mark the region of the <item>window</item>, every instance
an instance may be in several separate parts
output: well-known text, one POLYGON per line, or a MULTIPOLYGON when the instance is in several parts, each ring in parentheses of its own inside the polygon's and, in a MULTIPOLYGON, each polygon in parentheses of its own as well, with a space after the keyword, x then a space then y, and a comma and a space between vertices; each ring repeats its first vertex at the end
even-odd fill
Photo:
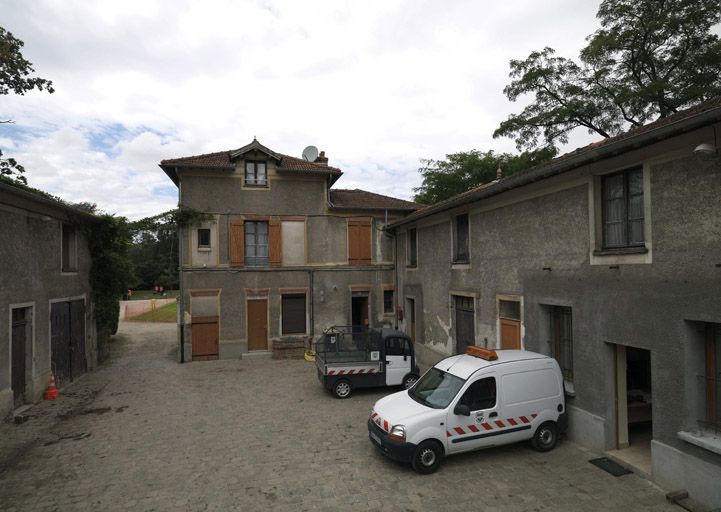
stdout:
POLYGON ((408 266, 417 266, 417 233, 416 228, 413 228, 408 231, 408 238, 409 242, 408 247, 408 266))
POLYGON ((471 384, 458 402, 461 405, 467 405, 471 411, 476 411, 488 409, 495 407, 496 403, 496 385, 495 378, 491 377, 487 377, 476 381, 471 384))
POLYGON ((265 162, 251 161, 246 161, 245 168, 245 186, 267 186, 266 164, 265 162))
POLYGON ((288 294, 282 295, 281 304, 282 324, 281 329, 282 335, 291 334, 306 334, 306 294, 300 294, 288 294))
POLYGON ((410 349, 409 344, 407 339, 403 338, 393 337, 395 338, 388 338, 386 341, 386 356, 410 356, 410 349))
POLYGON ((457 215, 455 219, 455 237, 454 258, 454 262, 461 263, 469 263, 469 219, 468 214, 457 215))
POLYGON ((245 221, 245 265, 250 266, 261 266, 268 265, 269 261, 268 254, 268 222, 264 221, 245 221))
POLYGON ((602 196, 603 248, 614 248, 640 246, 644 246, 644 208, 643 185, 643 172, 641 168, 636 168, 602 177, 602 196))
POLYGON ((77 270, 77 234, 74 228, 67 224, 62 224, 62 239, 61 270, 64 272, 73 272, 77 270))
POLYGON ((367 265, 371 264, 371 219, 354 218, 348 220, 348 263, 351 265, 367 265))
POLYGON ((198 248, 210 248, 211 244, 211 238, 210 229, 206 228, 201 228, 197 230, 197 238, 198 248))
POLYGON ((394 311, 394 290, 383 290, 383 310, 385 314, 392 314, 394 311))
POLYGON ((561 369, 564 380, 568 383, 573 383, 573 361, 572 338, 572 311, 570 307, 565 307, 553 306, 550 311, 551 317, 551 335, 553 356, 557 361, 561 369))
POLYGON ((705 423, 707 427, 717 430, 721 429, 721 324, 706 324, 706 349, 704 382, 705 392, 706 416, 705 423))

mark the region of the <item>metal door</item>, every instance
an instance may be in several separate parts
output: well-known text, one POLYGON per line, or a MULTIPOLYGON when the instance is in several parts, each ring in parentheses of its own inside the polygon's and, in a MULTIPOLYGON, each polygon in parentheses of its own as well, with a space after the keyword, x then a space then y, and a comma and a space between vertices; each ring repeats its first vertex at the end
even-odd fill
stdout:
POLYGON ((26 375, 26 330, 27 322, 25 308, 12 309, 12 366, 11 370, 12 374, 11 383, 13 394, 14 407, 18 407, 24 403, 26 375))
POLYGON ((267 299, 254 299, 247 301, 247 326, 248 350, 267 350, 267 299))

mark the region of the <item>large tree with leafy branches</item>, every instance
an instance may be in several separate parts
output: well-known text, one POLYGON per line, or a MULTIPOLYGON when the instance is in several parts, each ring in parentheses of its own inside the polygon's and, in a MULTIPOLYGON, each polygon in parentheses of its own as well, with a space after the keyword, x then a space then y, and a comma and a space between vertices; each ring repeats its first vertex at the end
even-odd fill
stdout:
POLYGON ((423 178, 422 186, 413 189, 415 193, 414 201, 424 204, 431 204, 448 198, 494 180, 497 178, 497 172, 500 167, 502 176, 508 176, 543 162, 555 156, 555 150, 550 147, 536 151, 524 152, 517 155, 506 153, 497 153, 491 150, 483 152, 476 150, 447 154, 444 160, 423 159, 419 171, 423 178))
POLYGON ((534 98, 520 113, 510 115, 494 133, 494 137, 505 136, 513 137, 519 149, 530 149, 567 143, 569 132, 580 127, 604 137, 611 137, 623 131, 672 114, 684 108, 721 94, 721 40, 711 31, 721 20, 721 8, 718 0, 602 0, 597 14, 601 27, 590 35, 577 61, 560 56, 550 47, 533 52, 524 60, 512 60, 510 64, 512 81, 503 91, 512 102, 529 94, 534 98))
MULTIPOLYGON (((31 63, 23 57, 21 50, 24 45, 23 41, 16 38, 13 34, 0 26, 0 95, 7 95, 11 93, 22 95, 34 89, 45 90, 49 93, 54 92, 51 81, 30 75, 35 71, 31 63)), ((14 158, 3 158, 3 154, 0 149, 0 175, 11 179, 22 184, 28 184, 23 174, 25 170, 14 158)), ((12 119, 0 119, 0 124, 12 123, 12 119)))

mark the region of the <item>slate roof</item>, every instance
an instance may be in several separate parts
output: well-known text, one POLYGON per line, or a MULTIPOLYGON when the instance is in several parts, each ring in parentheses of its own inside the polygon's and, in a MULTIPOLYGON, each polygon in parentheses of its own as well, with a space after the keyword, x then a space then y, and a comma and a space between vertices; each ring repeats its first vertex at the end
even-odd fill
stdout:
POLYGON ((330 199, 332 208, 339 209, 383 210, 414 211, 425 206, 417 203, 358 189, 330 189, 330 199))
POLYGON ((721 95, 677 113, 609 138, 600 140, 508 177, 485 184, 426 207, 413 213, 388 227, 393 227, 409 223, 439 212, 447 210, 564 172, 570 171, 582 165, 638 148, 721 120, 721 95))

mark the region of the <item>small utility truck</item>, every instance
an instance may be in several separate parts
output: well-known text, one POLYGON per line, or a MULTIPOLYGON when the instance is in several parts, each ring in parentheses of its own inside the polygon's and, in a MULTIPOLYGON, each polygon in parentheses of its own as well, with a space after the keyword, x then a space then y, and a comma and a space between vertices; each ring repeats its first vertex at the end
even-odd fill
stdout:
POLYGON ((330 391, 338 398, 348 398, 354 389, 366 387, 401 386, 409 388, 418 380, 419 370, 416 364, 413 343, 406 334, 393 329, 383 328, 370 328, 359 326, 335 326, 326 330, 315 346, 315 359, 318 378, 323 386, 330 391))

